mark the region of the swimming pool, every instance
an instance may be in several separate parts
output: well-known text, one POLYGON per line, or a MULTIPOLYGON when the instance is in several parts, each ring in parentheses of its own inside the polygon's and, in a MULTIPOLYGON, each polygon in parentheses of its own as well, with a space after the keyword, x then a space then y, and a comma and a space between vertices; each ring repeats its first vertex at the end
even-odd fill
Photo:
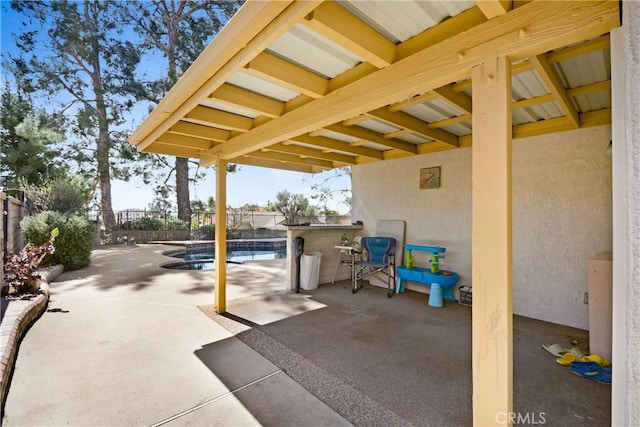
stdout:
MULTIPOLYGON (((227 244, 227 265, 230 266, 241 264, 248 261, 255 261, 272 260, 286 258, 286 239, 263 239, 259 240, 245 240, 229 241, 227 244)), ((189 245, 183 250, 165 252, 164 255, 183 260, 178 262, 164 263, 162 267, 171 269, 188 270, 210 270, 214 269, 214 250, 213 243, 189 245)))

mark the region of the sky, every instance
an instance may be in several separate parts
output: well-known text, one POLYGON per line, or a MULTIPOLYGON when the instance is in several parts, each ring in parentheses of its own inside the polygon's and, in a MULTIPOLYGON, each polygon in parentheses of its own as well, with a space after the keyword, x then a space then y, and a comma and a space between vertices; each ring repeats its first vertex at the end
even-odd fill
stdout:
MULTIPOLYGON (((335 172, 330 171, 319 174, 308 174, 249 166, 240 166, 238 171, 227 175, 227 204, 232 207, 239 207, 245 204, 255 204, 266 207, 268 201, 275 201, 277 192, 285 190, 295 194, 299 193, 310 196, 312 185, 322 184, 329 178, 335 176, 335 172)), ((112 180, 112 205, 114 210, 122 210, 132 208, 147 208, 155 196, 152 185, 146 185, 139 179, 133 178, 129 181, 112 180)), ((3 56, 8 52, 14 55, 18 52, 11 34, 17 31, 21 22, 20 16, 11 10, 9 0, 0 0, 0 29, 1 33, 0 50, 3 56)), ((210 168, 206 170, 206 179, 190 185, 190 199, 206 201, 211 196, 215 197, 215 170, 210 168)), ((327 180, 327 185, 331 190, 351 189, 351 183, 348 175, 327 180)), ((327 207, 335 210, 342 214, 348 213, 350 207, 343 203, 344 196, 336 193, 335 197, 327 203, 327 207)), ((133 114, 126 127, 133 130, 146 118, 146 106, 139 106, 133 114)), ((2 85, 5 78, 10 78, 3 69, 2 74, 2 85)), ((144 61, 148 66, 154 61, 144 61)), ((149 68, 162 69, 162 66, 149 68)), ((310 199, 311 204, 316 203, 310 199)))
MULTIPOLYGON (((333 176, 334 172, 330 171, 319 174, 308 174, 272 169, 240 165, 240 171, 227 175, 227 204, 232 207, 238 207, 248 204, 257 204, 261 206, 266 206, 268 201, 275 201, 277 192, 284 190, 294 193, 310 194, 312 185, 322 183, 325 179, 333 176)), ((138 180, 128 182, 113 180, 112 185, 113 210, 123 210, 131 208, 146 208, 154 197, 153 190, 138 180)), ((195 184, 195 193, 198 199, 206 202, 209 197, 215 197, 215 170, 209 167, 206 179, 195 184)), ((335 210, 342 214, 348 213, 349 207, 342 202, 343 196, 338 195, 326 205, 331 209, 335 210)), ((350 179, 346 177, 340 177, 332 182, 331 188, 336 189, 351 188, 350 179)), ((194 184, 190 184, 191 200, 195 199, 194 192, 194 184)), ((311 204, 316 203, 310 199, 311 204)))

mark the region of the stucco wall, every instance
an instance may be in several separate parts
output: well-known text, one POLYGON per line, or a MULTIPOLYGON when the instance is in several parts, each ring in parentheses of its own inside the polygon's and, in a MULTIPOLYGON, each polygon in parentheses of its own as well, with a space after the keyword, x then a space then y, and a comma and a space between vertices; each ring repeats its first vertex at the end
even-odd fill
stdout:
MULTIPOLYGON (((611 251, 611 158, 604 152, 611 138, 610 125, 556 134, 515 140, 513 147, 513 261, 514 313, 565 325, 588 329, 588 306, 583 303, 583 295, 587 290, 587 261, 598 253, 611 251)), ((471 285, 471 148, 467 148, 357 166, 353 171, 353 220, 362 220, 365 226, 364 235, 374 234, 376 221, 380 219, 404 219, 407 223, 406 242, 446 246, 448 251, 441 267, 460 273, 460 285, 471 285), (441 188, 419 190, 420 168, 441 166, 441 188)))

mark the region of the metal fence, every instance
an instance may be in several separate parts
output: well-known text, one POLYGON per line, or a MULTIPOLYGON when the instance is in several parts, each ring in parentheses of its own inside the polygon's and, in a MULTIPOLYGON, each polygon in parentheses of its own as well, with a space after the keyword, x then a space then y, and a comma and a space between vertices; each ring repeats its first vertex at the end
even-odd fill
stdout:
MULTIPOLYGON (((100 236, 99 240, 101 244, 132 243, 145 243, 153 241, 213 240, 215 236, 215 212, 193 211, 189 222, 178 219, 176 212, 168 211, 157 211, 141 209, 114 211, 116 223, 108 230, 103 227, 99 220, 101 216, 98 211, 90 211, 88 215, 90 220, 97 221, 100 225, 100 236)), ((250 239, 286 237, 286 229, 277 227, 285 222, 285 217, 277 212, 251 211, 243 209, 230 208, 227 212, 227 234, 229 239, 250 239)), ((322 216, 311 218, 304 218, 299 222, 306 222, 318 224, 350 224, 351 216, 322 216)))

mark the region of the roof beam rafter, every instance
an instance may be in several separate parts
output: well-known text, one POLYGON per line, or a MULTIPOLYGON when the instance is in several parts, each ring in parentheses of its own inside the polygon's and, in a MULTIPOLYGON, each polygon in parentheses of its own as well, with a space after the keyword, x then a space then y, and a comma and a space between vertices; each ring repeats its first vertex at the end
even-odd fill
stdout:
POLYGON ((237 106, 250 111, 272 118, 281 116, 285 110, 285 103, 251 91, 240 87, 225 83, 213 92, 210 96, 210 98, 232 106, 237 106))
POLYGON ((242 156, 234 160, 234 163, 252 166, 264 167, 274 169, 281 169, 306 173, 315 173, 321 171, 322 169, 310 165, 306 165, 295 163, 290 163, 255 157, 242 156))
POLYGON ((365 157, 377 160, 383 160, 384 156, 382 151, 366 147, 353 146, 349 143, 336 140, 321 136, 300 135, 290 138, 292 141, 314 146, 323 149, 330 149, 336 151, 352 154, 352 155, 365 157))
POLYGON ((353 165, 357 164, 356 157, 348 155, 330 152, 325 152, 317 149, 291 144, 280 143, 267 147, 269 150, 287 154, 291 154, 335 162, 353 165))
POLYGON ((271 53, 264 51, 258 55, 245 66, 245 71, 251 74, 287 88, 301 93, 314 98, 320 97, 327 93, 328 87, 328 80, 323 77, 294 64, 271 53))
POLYGON ((349 127, 337 124, 332 124, 334 125, 325 126, 324 129, 350 136, 351 137, 378 144, 389 148, 407 152, 413 154, 417 154, 417 148, 415 144, 406 141, 390 138, 386 138, 382 135, 378 133, 362 127, 356 126, 351 126, 349 127))
POLYGON ((332 1, 326 1, 307 16, 303 22, 305 26, 343 47, 362 59, 378 68, 383 68, 394 62, 396 48, 394 44, 364 22, 351 14, 345 9, 332 1))
POLYGON ((185 158, 201 158, 202 160, 201 154, 205 152, 197 149, 190 149, 173 145, 156 142, 149 149, 144 152, 148 153, 166 155, 185 158))
POLYGON ((471 67, 481 63, 489 51, 500 56, 507 56, 515 61, 568 45, 609 31, 619 25, 618 4, 614 2, 573 1, 569 2, 532 2, 515 9, 508 14, 483 23, 432 45, 428 45, 416 53, 309 103, 252 131, 239 136, 209 151, 229 160, 247 153, 357 115, 364 111, 368 111, 406 99, 417 93, 423 93, 467 76, 471 67), (494 25, 499 20, 501 25, 494 25))
POLYGON ((218 142, 223 142, 227 140, 231 137, 231 132, 227 130, 217 128, 198 124, 180 121, 171 127, 167 132, 206 139, 218 142))
POLYGON ((456 107, 466 113, 472 113, 472 102, 471 97, 461 92, 457 92, 453 90, 452 85, 446 85, 435 89, 432 91, 442 99, 456 107))
POLYGON ((297 155, 278 152, 262 151, 247 153, 247 157, 252 157, 262 159, 285 162, 288 163, 294 163, 322 167, 320 168, 330 169, 335 167, 334 163, 330 161, 307 157, 302 157, 297 155))
POLYGON ((512 7, 512 0, 476 0, 476 4, 478 8, 482 11, 485 16, 489 19, 502 15, 506 14, 512 7))
POLYGON ((129 142, 137 147, 137 151, 144 151, 157 137, 165 132, 192 110, 205 98, 255 56, 288 30, 322 2, 319 0, 310 0, 303 2, 283 1, 274 2, 246 2, 233 17, 233 25, 226 25, 214 40, 205 50, 194 64, 190 67, 142 125, 130 137, 129 142))
POLYGON ((579 115, 562 82, 555 69, 546 57, 545 55, 538 55, 530 58, 531 61, 550 91, 555 97, 562 110, 571 123, 574 128, 578 128, 580 123, 579 115))
POLYGON ((403 112, 392 112, 388 110, 389 109, 384 107, 369 112, 368 114, 376 118, 397 126, 403 129, 409 130, 414 133, 429 139, 434 139, 458 147, 458 140, 457 136, 443 130, 431 128, 428 124, 423 121, 403 112))
POLYGON ((209 149, 217 145, 213 141, 205 139, 169 133, 165 134, 160 136, 157 141, 160 143, 173 146, 191 148, 204 151, 209 149))
MULTIPOLYGON (((546 56, 548 60, 552 64, 570 59, 599 50, 607 49, 610 44, 610 38, 609 33, 585 42, 566 47, 547 53, 546 56)), ((512 65, 512 75, 521 73, 532 70, 534 67, 529 58, 512 65)), ((469 79, 454 83, 452 89, 458 93, 471 88, 471 80, 469 79)))
POLYGON ((185 120, 191 120, 207 125, 229 130, 236 130, 246 132, 253 128, 254 124, 254 119, 239 115, 211 108, 201 106, 197 106, 192 111, 185 115, 185 120))

